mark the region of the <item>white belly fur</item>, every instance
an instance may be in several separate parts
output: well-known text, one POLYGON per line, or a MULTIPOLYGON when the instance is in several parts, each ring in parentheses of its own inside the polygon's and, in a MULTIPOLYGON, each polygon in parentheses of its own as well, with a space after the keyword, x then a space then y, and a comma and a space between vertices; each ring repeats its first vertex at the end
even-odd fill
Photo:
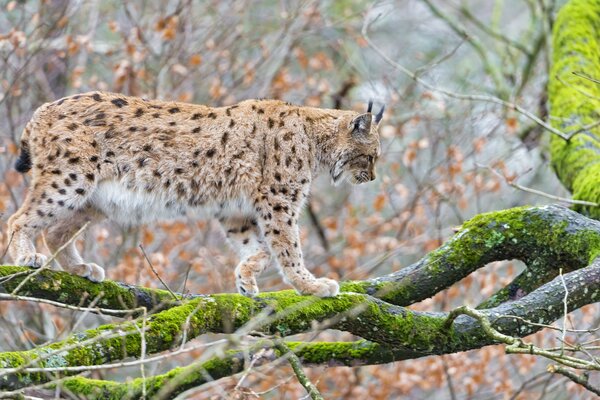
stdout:
POLYGON ((99 183, 90 199, 91 205, 101 211, 111 220, 123 226, 136 226, 162 220, 187 218, 188 219, 212 218, 217 211, 221 210, 222 216, 233 215, 252 215, 254 210, 251 203, 246 199, 242 198, 228 201, 223 203, 222 210, 216 202, 202 207, 191 207, 186 204, 176 203, 171 207, 166 206, 168 201, 167 197, 161 194, 149 193, 145 191, 128 189, 124 183, 117 181, 104 181, 99 183))

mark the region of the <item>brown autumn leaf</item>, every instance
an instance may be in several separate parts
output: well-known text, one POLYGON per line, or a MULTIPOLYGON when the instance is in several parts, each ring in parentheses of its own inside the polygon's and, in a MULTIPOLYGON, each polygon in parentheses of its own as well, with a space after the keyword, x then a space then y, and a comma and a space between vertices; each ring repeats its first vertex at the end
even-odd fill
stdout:
POLYGON ((200 65, 202 62, 202 56, 199 54, 194 54, 189 58, 188 62, 189 66, 195 67, 200 65))
POLYGON ((377 195, 373 203, 373 208, 377 211, 379 212, 380 211, 384 208, 386 201, 386 195, 382 193, 378 195, 377 195))
POLYGON ((514 117, 510 117, 506 119, 506 123, 507 129, 509 133, 513 133, 517 130, 518 126, 518 122, 516 118, 514 117))

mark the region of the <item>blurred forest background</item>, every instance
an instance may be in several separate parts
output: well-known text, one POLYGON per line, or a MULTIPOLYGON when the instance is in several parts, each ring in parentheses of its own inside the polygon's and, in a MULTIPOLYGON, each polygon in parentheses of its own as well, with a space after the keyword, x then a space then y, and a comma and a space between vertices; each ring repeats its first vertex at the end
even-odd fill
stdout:
MULTIPOLYGON (((13 169, 23 127, 40 104, 90 89, 114 91, 137 96, 225 106, 247 98, 274 98, 312 106, 365 110, 369 97, 388 108, 380 129, 383 150, 376 181, 367 185, 331 187, 326 175, 316 182, 301 227, 306 263, 316 275, 345 280, 379 276, 405 267, 440 245, 465 220, 479 213, 521 205, 550 203, 554 201, 513 187, 511 182, 568 198, 549 165, 547 143, 549 134, 521 114, 499 104, 454 95, 485 95, 517 104, 543 119, 547 117, 546 96, 553 17, 563 2, 551 0, 442 0, 344 1, 249 0, 81 1, 57 0, 0 1, 0 256, 6 244, 6 221, 23 200, 28 180, 13 169), (428 84, 416 83, 405 69, 413 73, 428 84)), ((547 362, 528 356, 505 355, 502 346, 490 346, 477 351, 368 367, 307 368, 308 375, 327 399, 358 398, 387 399, 395 397, 449 399, 575 399, 590 396, 565 378, 545 373, 547 362)), ((85 258, 106 267, 109 279, 153 287, 163 287, 151 272, 139 246, 141 243, 154 267, 173 290, 202 294, 234 291, 235 254, 226 247, 218 225, 211 221, 174 221, 126 231, 109 224, 92 227, 79 242, 85 258)), ((38 304, 0 302, 0 351, 24 349, 64 337, 73 330, 96 326, 110 317, 84 316, 38 304)), ((305 393, 288 367, 266 365, 252 370, 241 382, 239 376, 221 380, 184 396, 192 399, 230 398, 300 399, 305 393)), ((448 310, 463 304, 476 304, 504 285, 523 268, 518 262, 501 262, 478 271, 433 298, 411 307, 420 310, 448 310)), ((203 356, 203 349, 151 363, 145 374, 154 375, 203 356)), ((598 307, 588 306, 570 316, 572 326, 587 327, 597 321, 598 307)), ((139 376, 139 368, 94 371, 92 377, 121 380, 139 376)), ((262 276, 259 285, 264 291, 286 288, 273 267, 262 276)), ((542 346, 553 342, 557 332, 543 331, 532 340, 542 346)), ((352 339, 350 335, 327 330, 316 338, 352 339)), ((195 340, 214 341, 218 334, 195 340)))

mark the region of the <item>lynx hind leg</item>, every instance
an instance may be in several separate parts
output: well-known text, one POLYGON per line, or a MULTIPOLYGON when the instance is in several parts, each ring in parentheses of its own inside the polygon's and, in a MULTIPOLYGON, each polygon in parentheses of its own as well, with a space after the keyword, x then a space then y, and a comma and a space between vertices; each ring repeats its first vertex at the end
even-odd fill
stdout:
POLYGON ((299 209, 299 204, 290 201, 287 196, 279 194, 273 195, 269 193, 264 200, 258 203, 257 211, 259 215, 258 222, 272 253, 277 259, 280 268, 287 281, 301 294, 310 294, 319 297, 335 297, 339 292, 339 286, 336 281, 326 278, 317 278, 305 268, 301 248, 297 220, 299 209))
POLYGON ((74 240, 69 242, 77 232, 82 227, 88 222, 92 222, 100 218, 90 209, 86 209, 75 212, 71 218, 60 221, 58 221, 49 228, 45 236, 47 246, 53 254, 56 252, 67 243, 68 243, 55 257, 63 269, 68 272, 88 279, 93 282, 102 282, 105 277, 105 272, 103 268, 95 263, 85 262, 80 255, 78 251, 74 240))
POLYGON ((256 221, 249 217, 235 217, 221 218, 220 220, 230 244, 235 250, 239 256, 240 260, 235 270, 236 280, 236 286, 239 293, 248 296, 255 296, 260 292, 255 278, 266 269, 270 262, 270 254, 266 245, 260 237, 256 221))

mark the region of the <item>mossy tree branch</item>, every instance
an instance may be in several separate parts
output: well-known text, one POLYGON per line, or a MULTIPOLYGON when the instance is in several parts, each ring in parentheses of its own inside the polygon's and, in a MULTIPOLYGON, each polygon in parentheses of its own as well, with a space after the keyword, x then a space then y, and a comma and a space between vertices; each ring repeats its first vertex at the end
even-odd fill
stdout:
MULTIPOLYGON (((251 330, 269 334, 289 335, 313 330, 312 321, 319 321, 319 328, 331 328, 346 331, 382 345, 397 360, 463 351, 495 343, 481 329, 476 320, 458 318, 450 330, 443 327, 447 314, 414 311, 386 302, 386 288, 413 285, 431 289, 432 293, 444 287, 434 283, 438 274, 455 279, 490 261, 518 256, 545 258, 547 270, 568 266, 575 271, 563 276, 569 287, 569 304, 571 310, 595 301, 600 278, 596 265, 577 269, 590 263, 600 248, 600 224, 561 207, 520 208, 481 215, 470 221, 445 245, 405 272, 370 281, 348 283, 342 286, 346 290, 353 288, 378 287, 377 297, 362 293, 344 293, 333 299, 320 299, 298 295, 290 291, 264 293, 253 300, 233 293, 198 297, 150 316, 146 323, 146 350, 148 354, 164 351, 181 344, 184 337, 193 338, 206 333, 229 333, 252 326, 251 330)), ((44 367, 78 365, 97 365, 128 357, 139 357, 141 349, 140 321, 107 325, 71 336, 64 341, 22 352, 0 353, 0 366, 17 368, 27 366, 33 361, 36 366, 44 367), (103 337, 108 332, 121 332, 118 337, 103 337)), ((518 321, 494 316, 513 315, 529 320, 552 322, 562 315, 563 286, 555 279, 519 299, 484 310, 499 331, 516 336, 523 336, 536 331, 540 327, 524 326, 518 321)), ((47 374, 18 372, 2 376, 0 386, 17 388, 31 382, 45 382, 50 378, 47 374)), ((57 272, 45 272, 37 276, 47 278, 57 272)), ((54 287, 46 280, 40 280, 44 287, 54 287)), ((100 286, 81 279, 82 284, 93 286, 100 286)), ((381 362, 389 362, 389 357, 382 357, 381 362)), ((119 284, 105 283, 122 289, 119 284)), ((114 304, 102 304, 108 308, 114 304)))

